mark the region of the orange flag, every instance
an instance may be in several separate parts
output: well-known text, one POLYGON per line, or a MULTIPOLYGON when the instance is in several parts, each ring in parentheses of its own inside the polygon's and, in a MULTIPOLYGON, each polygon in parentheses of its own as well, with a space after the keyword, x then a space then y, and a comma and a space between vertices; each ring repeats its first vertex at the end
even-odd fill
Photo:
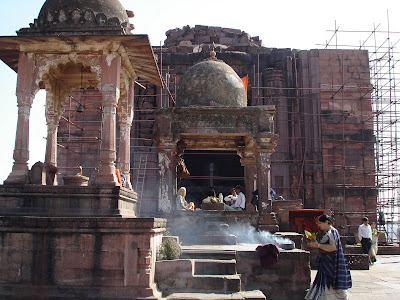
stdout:
POLYGON ((247 97, 247 93, 248 81, 248 73, 245 77, 241 78, 245 88, 246 93, 246 97, 247 97))

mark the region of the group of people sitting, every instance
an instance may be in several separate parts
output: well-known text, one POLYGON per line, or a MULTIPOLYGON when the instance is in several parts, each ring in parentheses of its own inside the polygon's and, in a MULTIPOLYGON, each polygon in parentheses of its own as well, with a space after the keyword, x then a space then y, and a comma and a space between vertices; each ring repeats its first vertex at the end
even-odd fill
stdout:
MULTIPOLYGON (((225 203, 224 204, 224 209, 227 211, 240 211, 245 209, 246 202, 246 198, 243 192, 243 188, 239 185, 238 185, 232 190, 232 194, 224 198, 225 203)), ((176 204, 178 210, 194 210, 195 206, 193 202, 188 203, 185 199, 186 195, 186 187, 181 187, 178 191, 177 195, 176 204)))

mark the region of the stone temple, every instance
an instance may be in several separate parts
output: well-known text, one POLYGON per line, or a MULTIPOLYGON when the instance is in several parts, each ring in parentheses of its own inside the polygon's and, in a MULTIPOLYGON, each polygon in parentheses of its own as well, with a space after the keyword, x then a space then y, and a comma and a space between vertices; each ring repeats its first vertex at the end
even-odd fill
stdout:
POLYGON ((268 48, 257 38, 237 29, 196 25, 167 31, 163 47, 151 47, 147 35, 135 35, 130 20, 134 15, 115 0, 47 0, 33 23, 17 31, 17 36, 0 37, 0 59, 18 74, 17 87, 18 119, 12 170, 0 189, 1 262, 0 294, 6 298, 30 298, 157 299, 177 291, 214 289, 241 299, 302 299, 310 280, 310 253, 301 249, 301 234, 307 224, 323 213, 331 213, 342 235, 352 236, 364 215, 375 221, 377 191, 374 178, 374 144, 368 52, 361 50, 300 50, 268 48), (261 269, 255 249, 240 248, 241 239, 228 230, 228 226, 243 226, 256 232, 275 231, 274 238, 286 236, 292 239, 297 250, 282 250, 279 263, 268 269, 261 269), (35 95, 41 88, 46 91, 47 142, 45 160, 28 168, 30 111, 35 95), (167 229, 187 247, 183 253, 185 259, 169 263, 156 262, 156 255, 167 229), (224 211, 221 203, 202 204, 203 198, 221 193, 225 196, 238 184, 244 187, 246 206, 245 211, 224 211), (187 201, 195 203, 195 211, 177 210, 176 195, 179 187, 187 187, 187 201), (184 175, 176 170, 183 161, 189 172, 184 175), (252 193, 258 189, 258 205, 251 204, 252 193), (206 248, 209 244, 228 248, 206 248))

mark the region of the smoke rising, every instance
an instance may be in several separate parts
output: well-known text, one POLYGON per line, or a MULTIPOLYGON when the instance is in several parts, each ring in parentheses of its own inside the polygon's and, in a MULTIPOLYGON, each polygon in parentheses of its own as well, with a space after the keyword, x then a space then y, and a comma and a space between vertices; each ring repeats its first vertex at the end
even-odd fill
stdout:
POLYGON ((265 231, 257 231, 254 227, 247 223, 248 224, 231 224, 229 227, 229 233, 237 236, 237 243, 261 244, 268 243, 272 243, 278 246, 285 244, 294 244, 290 239, 277 236, 273 235, 271 232, 265 231))

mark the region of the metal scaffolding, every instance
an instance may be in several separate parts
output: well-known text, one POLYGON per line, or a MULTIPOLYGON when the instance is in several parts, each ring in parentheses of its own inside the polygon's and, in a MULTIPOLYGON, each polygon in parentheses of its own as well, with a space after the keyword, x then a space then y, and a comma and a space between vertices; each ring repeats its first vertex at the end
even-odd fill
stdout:
POLYGON ((373 25, 373 30, 361 31, 342 30, 335 24, 335 29, 328 31, 333 33, 329 41, 324 45, 326 49, 352 49, 369 50, 370 78, 373 91, 371 97, 373 115, 375 142, 375 169, 374 173, 378 190, 377 207, 377 213, 378 227, 385 231, 388 241, 400 240, 397 229, 400 221, 400 159, 399 138, 400 104, 397 92, 399 84, 398 79, 400 65, 398 63, 400 58, 397 46, 400 41, 400 32, 392 31, 390 27, 389 16, 386 24, 373 25), (339 41, 354 41, 359 40, 359 45, 353 45, 349 42, 340 43, 339 41), (363 37, 362 41, 359 37, 363 37))

